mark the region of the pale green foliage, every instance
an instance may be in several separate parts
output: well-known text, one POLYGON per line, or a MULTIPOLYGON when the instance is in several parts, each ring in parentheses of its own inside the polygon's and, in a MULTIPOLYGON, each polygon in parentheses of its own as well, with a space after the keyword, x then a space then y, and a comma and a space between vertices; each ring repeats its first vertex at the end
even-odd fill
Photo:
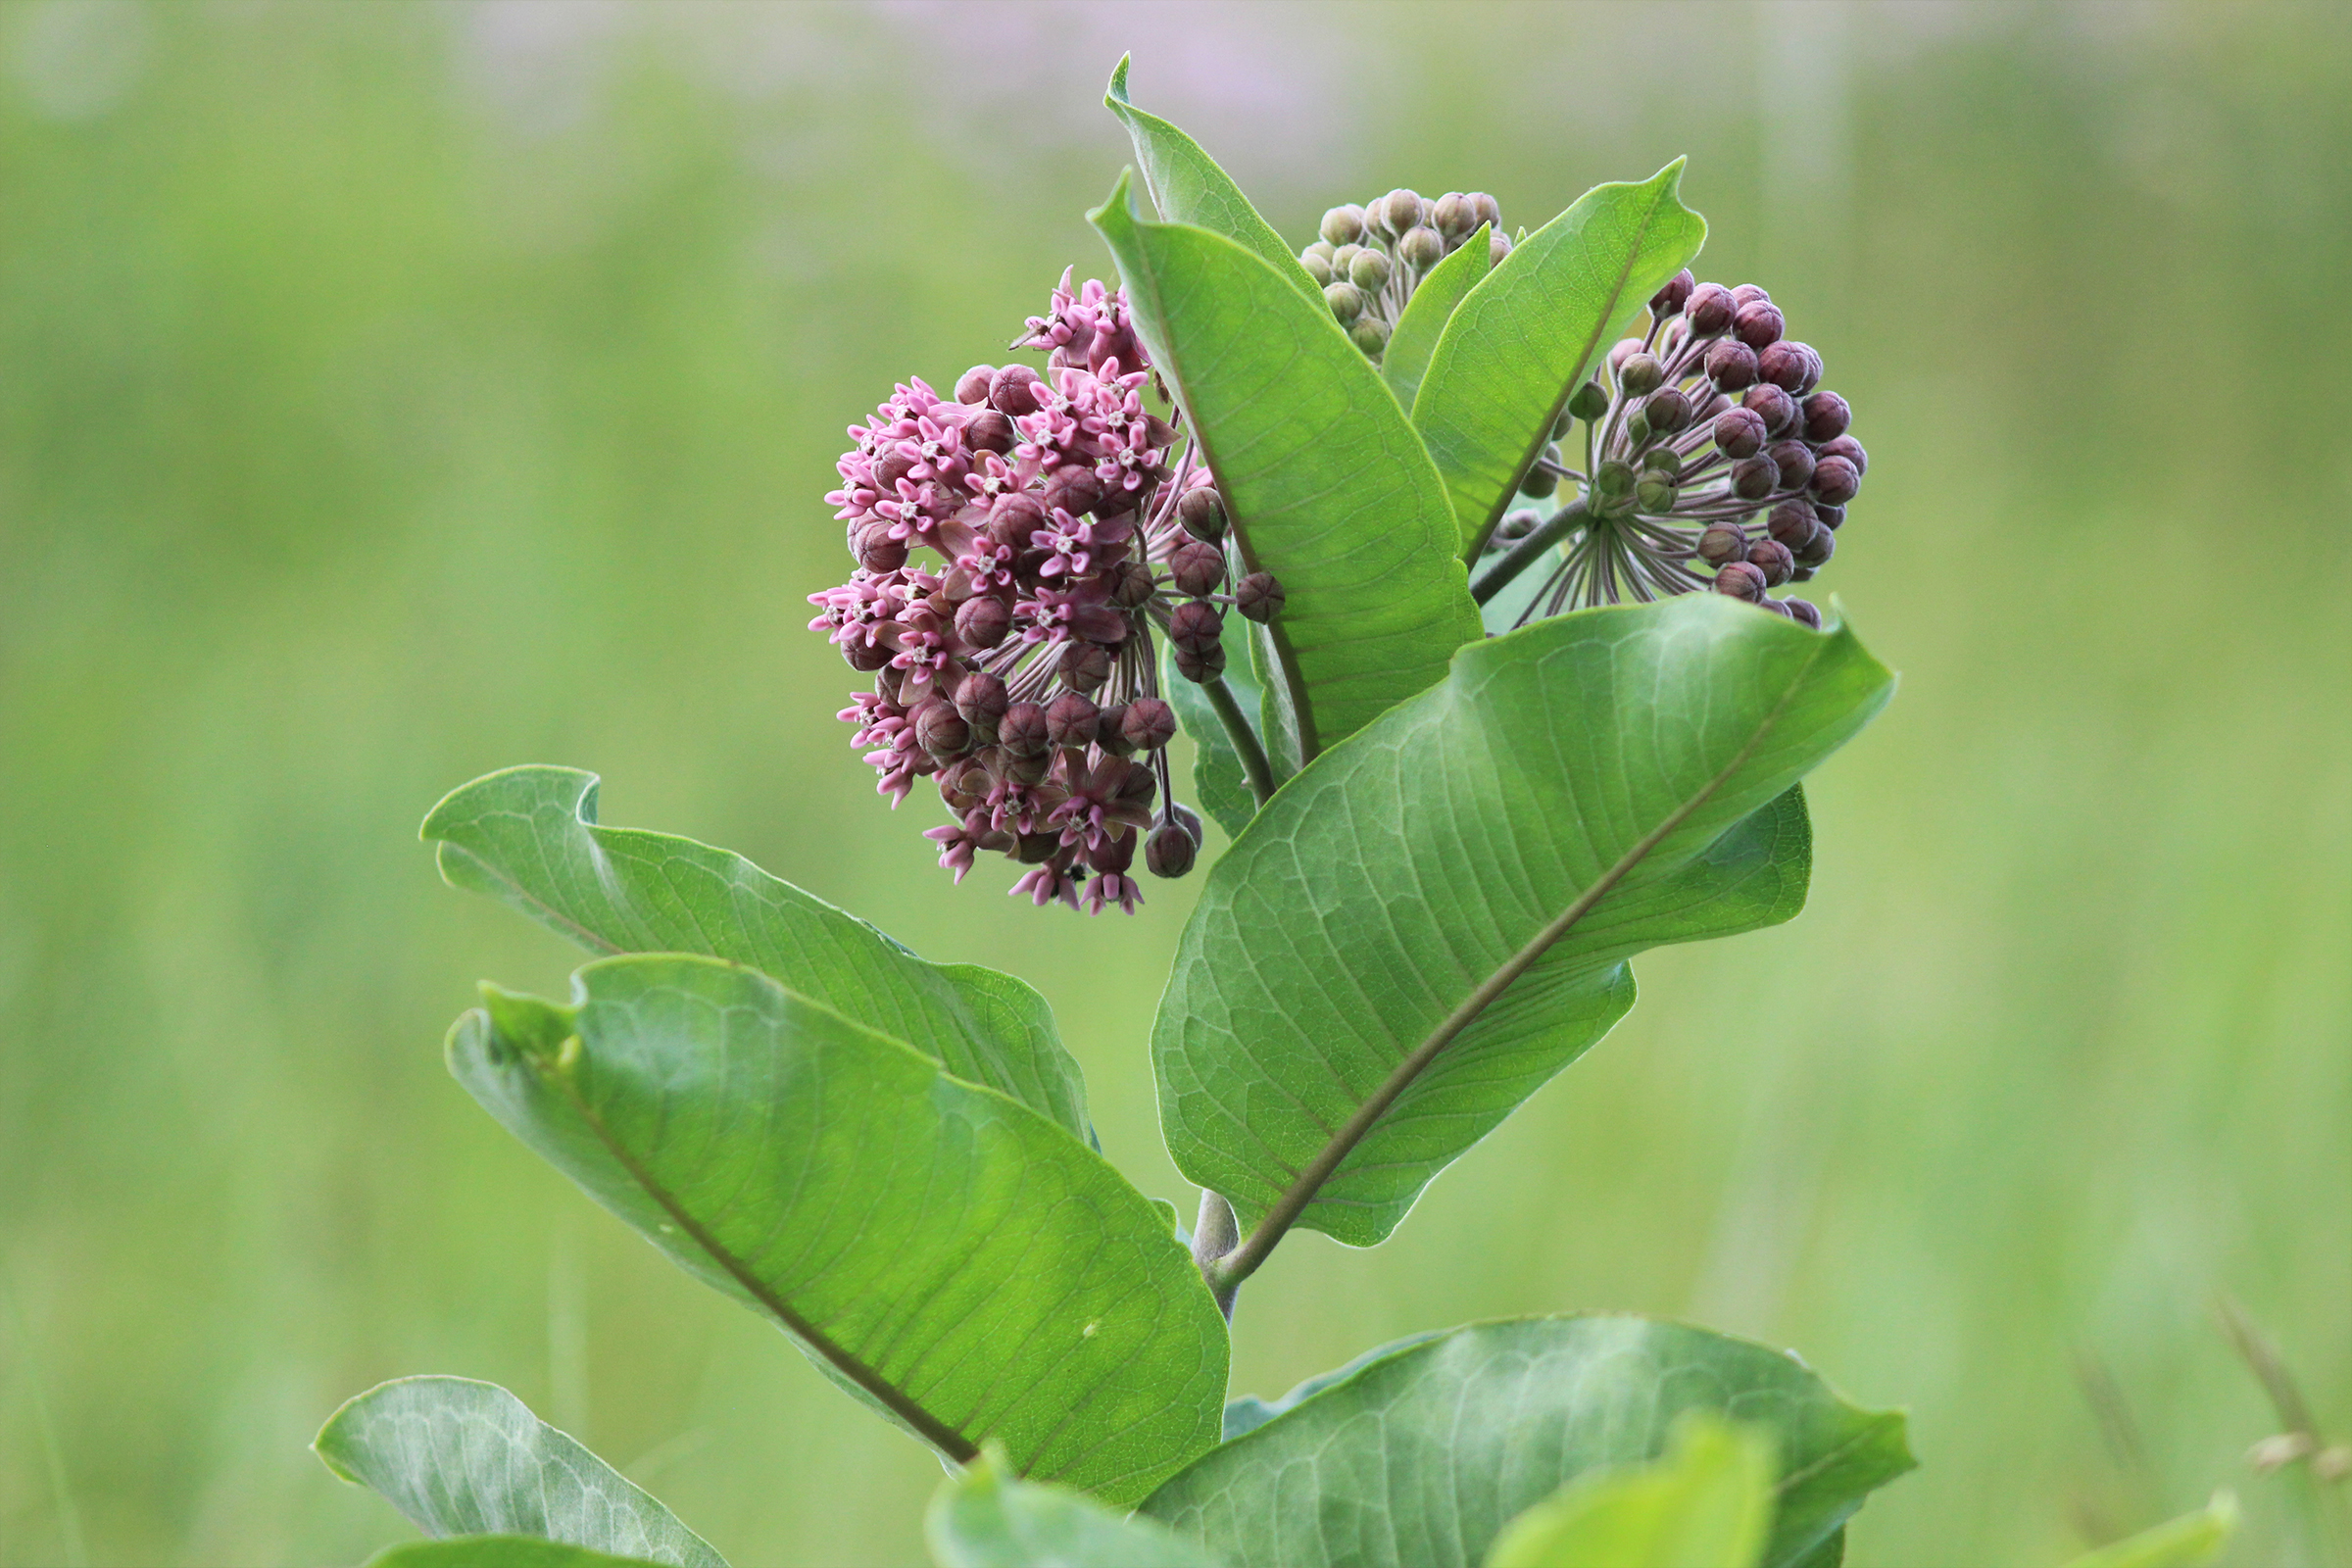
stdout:
POLYGON ((1676 1425, 1668 1454, 1651 1465, 1581 1477, 1509 1522, 1487 1558, 1487 1568, 1754 1568, 1767 1542, 1773 1510, 1774 1447, 1766 1435, 1694 1412, 1676 1425))
POLYGON ((2073 1559, 2065 1568, 2201 1568, 2217 1560, 2237 1527, 2239 1510, 2233 1494, 2227 1492, 2217 1494, 2206 1508, 2179 1517, 2073 1559))
POLYGON ((1457 306, 1490 272, 1492 266, 1491 227, 1481 224, 1419 282, 1398 318, 1381 359, 1381 373, 1403 408, 1412 409, 1418 388, 1442 334, 1457 306))
POLYGON ((1120 1515, 1069 1490, 1026 1482, 1007 1474, 997 1456, 987 1455, 942 1487, 927 1513, 926 1535, 934 1560, 943 1568, 1225 1568, 1224 1560, 1146 1517, 1120 1515))
POLYGON ((500 1534, 468 1536, 391 1546, 369 1558, 365 1568, 646 1568, 649 1559, 612 1554, 587 1547, 524 1536, 500 1534))

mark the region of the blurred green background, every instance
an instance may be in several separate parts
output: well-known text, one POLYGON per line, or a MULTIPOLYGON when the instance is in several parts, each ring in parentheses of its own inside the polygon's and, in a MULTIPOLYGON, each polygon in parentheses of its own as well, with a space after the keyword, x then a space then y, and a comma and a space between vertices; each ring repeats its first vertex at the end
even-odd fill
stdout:
POLYGON ((898 379, 993 360, 1067 263, 1104 269, 1083 219, 1127 156, 1101 83, 1132 47, 1137 99, 1191 125, 1299 243, 1327 204, 1391 188, 1488 188, 1532 227, 1590 185, 1691 155, 1685 194, 1713 223, 1701 276, 1765 282, 1855 404, 1873 473, 1826 584, 1906 682, 1891 711, 1818 778, 1812 907, 1789 927, 1645 959, 1633 1018, 1436 1187, 1393 1244, 1364 1253, 1301 1236, 1242 1298, 1234 1386, 1266 1394, 1416 1328, 1587 1306, 1680 1315, 1793 1348, 1858 1399, 1909 1406, 1924 1469, 1868 1505, 1852 1537, 1857 1565, 2039 1565, 2237 1484, 2252 1514, 2233 1562, 2299 1561, 2287 1486, 2242 1466, 2273 1418, 2210 1322, 2224 1292, 2277 1335, 2327 1422, 2352 1429, 2351 548, 2352 32, 2330 7, 1523 7, 64 4, 0 9, 0 1562, 350 1563, 409 1529, 304 1448, 338 1400, 389 1375, 435 1370, 498 1379, 629 1471, 741 1564, 912 1564, 937 1463, 833 1391, 770 1330, 681 1277, 497 1129, 442 1072, 438 1041, 478 978, 559 989, 576 955, 507 911, 441 886, 414 826, 442 791, 506 762, 557 760, 602 771, 606 817, 730 845, 942 958, 990 961, 1037 981, 1086 1068, 1106 1152, 1149 1192, 1192 1201, 1158 1148, 1144 1036, 1194 884, 1156 884, 1134 921, 1030 910, 992 868, 954 890, 906 812, 886 811, 832 715, 852 683, 801 600, 847 570, 823 496, 843 430, 898 379))

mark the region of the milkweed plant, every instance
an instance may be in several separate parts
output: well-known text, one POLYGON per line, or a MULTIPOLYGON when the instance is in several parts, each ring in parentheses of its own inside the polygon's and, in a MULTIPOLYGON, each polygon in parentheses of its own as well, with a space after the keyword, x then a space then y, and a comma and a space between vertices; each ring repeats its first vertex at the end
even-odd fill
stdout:
MULTIPOLYGON (((903 381, 850 431, 830 505, 851 557, 846 580, 808 597, 858 687, 841 712, 893 806, 911 799, 958 898, 983 898, 1000 855, 1042 920, 1134 909, 1157 878, 1202 877, 1149 1041, 1168 1153, 1200 1194, 1192 1223, 1129 1184, 1097 1149, 1080 1074, 1040 993, 1006 973, 925 960, 866 923, 721 849, 598 821, 596 778, 562 766, 517 766, 459 788, 423 823, 447 881, 500 899, 593 953, 561 1002, 484 986, 446 1043, 450 1070, 491 1115, 685 1270, 772 1321, 824 1377, 937 1454, 947 1473, 925 1532, 937 1562, 963 1568, 1420 1565, 1829 1568, 1865 1498, 1912 1466, 1901 1413, 1858 1408, 1792 1354, 1678 1323, 1600 1313, 1475 1322, 1374 1348, 1273 1400, 1228 1396, 1229 1337, 1252 1276, 1297 1229, 1370 1248, 1393 1233, 1425 1188, 1633 1006, 1635 954, 1788 921, 1805 901, 1813 839, 1800 781, 1884 708, 1896 682, 1838 615, 1795 594, 1831 564, 1870 463, 1822 361, 1761 286, 1694 279, 1705 223, 1679 200, 1680 161, 1642 182, 1601 184, 1535 230, 1509 227, 1490 195, 1399 191, 1332 208, 1303 251, 1282 238, 1190 136, 1129 102, 1123 61, 1105 102, 1132 135, 1136 166, 1092 215, 1119 284, 1064 276, 999 364, 903 381), (1231 844, 1203 865, 1203 813, 1231 844)), ((399 1568, 720 1567, 721 1556, 662 1504, 493 1384, 417 1376, 363 1393, 327 1421, 316 1448, 432 1537, 376 1558, 399 1568)))

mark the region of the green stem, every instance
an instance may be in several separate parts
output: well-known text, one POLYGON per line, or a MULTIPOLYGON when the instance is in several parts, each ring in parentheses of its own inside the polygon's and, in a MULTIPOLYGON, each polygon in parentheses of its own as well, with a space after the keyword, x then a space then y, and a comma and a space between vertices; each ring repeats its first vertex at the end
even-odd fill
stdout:
POLYGON ((1483 574, 1472 587, 1473 601, 1483 606, 1554 546, 1588 519, 1589 514, 1584 498, 1580 497, 1557 511, 1483 574))
POLYGON ((1220 673, 1200 682, 1225 728, 1238 755, 1255 800, 1262 808, 1277 788, 1269 759, 1258 737, 1231 689, 1220 673))

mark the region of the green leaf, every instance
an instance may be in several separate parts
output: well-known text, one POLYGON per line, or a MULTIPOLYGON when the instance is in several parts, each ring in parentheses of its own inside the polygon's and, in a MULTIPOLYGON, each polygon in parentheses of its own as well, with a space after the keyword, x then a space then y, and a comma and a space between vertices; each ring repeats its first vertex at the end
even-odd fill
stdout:
POLYGON ((1464 648, 1445 682, 1384 717, 1289 783, 1211 870, 1183 937, 1152 1034, 1163 1132, 1187 1179, 1224 1195, 1252 1228, 1288 1195, 1313 1194, 1297 1222, 1358 1246, 1383 1240, 1433 1177, 1613 1025, 1634 1000, 1628 957, 1651 946, 1732 934, 1789 918, 1803 904, 1810 840, 1796 781, 1865 724, 1886 702, 1894 678, 1844 629, 1820 634, 1715 594, 1580 612, 1464 648), (1359 1114, 1374 1117, 1351 1147, 1344 1137, 1359 1114), (1335 1151, 1345 1156, 1318 1187, 1312 1178, 1335 1151))
POLYGON ((941 1488, 927 1513, 926 1537, 935 1562, 942 1568, 1222 1568, 1222 1559, 1151 1520, 1116 1513, 1072 1491, 1010 1479, 986 1457, 941 1488))
POLYGON ((534 1538, 509 1535, 472 1535, 438 1541, 391 1545, 369 1558, 366 1568, 644 1568, 650 1559, 615 1555, 585 1547, 534 1538))
MULTIPOLYGON (((1160 688, 1176 712, 1182 729, 1195 741, 1194 788, 1200 807, 1232 837, 1237 836, 1257 811, 1257 803, 1229 733, 1204 689, 1175 672, 1172 645, 1162 645, 1160 688)), ((1228 660, 1223 678, 1246 715, 1259 710, 1262 694, 1252 675, 1247 631, 1250 623, 1237 615, 1226 616, 1221 636, 1228 660)))
POLYGON ((1446 486, 1459 526, 1457 549, 1469 560, 1492 531, 1577 384, 1622 323, 1696 254, 1705 236, 1705 220, 1682 205, 1677 192, 1685 162, 1679 158, 1646 182, 1598 185, 1535 234, 1524 238, 1460 304, 1442 333, 1412 406, 1412 417, 1446 486))
MULTIPOLYGON (((493 1384, 449 1376, 420 1376, 389 1381, 348 1401, 322 1426, 313 1447, 336 1475, 375 1490, 428 1536, 530 1537, 625 1558, 698 1568, 725 1568, 724 1559, 659 1502, 565 1434, 538 1420, 516 1396, 493 1384)), ((434 1560, 444 1568, 459 1562, 538 1563, 538 1558, 482 1555, 434 1560)))
POLYGON ((1488 1568, 1754 1568, 1766 1544, 1773 1510, 1774 1447, 1768 1437, 1694 1410, 1678 1422, 1667 1456, 1648 1467, 1582 1476, 1507 1524, 1487 1559, 1488 1568))
POLYGON ((1458 305, 1492 270, 1491 227, 1483 224, 1419 282, 1398 318, 1381 359, 1381 373, 1401 407, 1412 410, 1419 386, 1441 335, 1458 305))
POLYGON ((953 1459, 969 1460, 985 1440, 1002 1443, 1021 1472, 1128 1501, 1219 1436, 1227 1355, 1224 1322, 1162 1211, 1056 1125, 1002 1094, 950 1077, 931 1058, 741 966, 688 956, 640 956, 603 960, 580 969, 569 1008, 484 987, 486 1008, 460 1019, 448 1047, 452 1071, 495 1117, 692 1274, 771 1316, 834 1381, 953 1459))
POLYGON ((1912 1467, 1899 1412, 1870 1412, 1850 1405, 1793 1357, 1742 1341, 1679 1325, 1619 1316, 1568 1316, 1474 1325, 1394 1349, 1198 1460, 1152 1494, 1141 1511, 1241 1561, 1309 1568, 1410 1563, 1416 1568, 1470 1568, 1510 1519, 1586 1472, 1654 1459, 1684 1411, 1702 1410, 1768 1430, 1777 1450, 1777 1515, 1764 1564, 1788 1568, 1843 1523, 1871 1491, 1912 1467))
POLYGON ((1104 103, 1127 126, 1151 199, 1163 220, 1196 225, 1228 238, 1263 261, 1286 281, 1323 310, 1322 290, 1275 229, 1255 210, 1229 175, 1186 133, 1169 122, 1133 106, 1127 94, 1131 56, 1123 56, 1110 78, 1104 103))
POLYGON ((682 951, 751 965, 800 993, 932 1056, 957 1077, 1000 1090, 1091 1142, 1080 1069, 1061 1043, 1046 1000, 1018 979, 983 967, 928 963, 866 922, 776 878, 740 857, 682 837, 598 825, 598 776, 578 769, 535 765, 504 769, 457 789, 427 814, 420 836, 437 844, 441 872, 453 886, 492 895, 596 954, 682 951))
POLYGON ((1287 727, 1298 736, 1298 758, 1276 758, 1278 772, 1358 729, 1388 708, 1439 680, 1453 650, 1481 634, 1443 484, 1395 399, 1320 300, 1305 298, 1243 246, 1201 227, 1146 221, 1133 213, 1125 177, 1091 219, 1117 260, 1142 339, 1178 402, 1220 489, 1247 569, 1271 572, 1287 592, 1287 606, 1266 632, 1296 679, 1277 683, 1286 724, 1266 726, 1270 749, 1287 727))
POLYGON ((2180 1517, 2075 1558, 2066 1568, 2201 1568, 2217 1559, 2236 1528, 2239 1512, 2233 1494, 2219 1492, 2206 1508, 2180 1517))

